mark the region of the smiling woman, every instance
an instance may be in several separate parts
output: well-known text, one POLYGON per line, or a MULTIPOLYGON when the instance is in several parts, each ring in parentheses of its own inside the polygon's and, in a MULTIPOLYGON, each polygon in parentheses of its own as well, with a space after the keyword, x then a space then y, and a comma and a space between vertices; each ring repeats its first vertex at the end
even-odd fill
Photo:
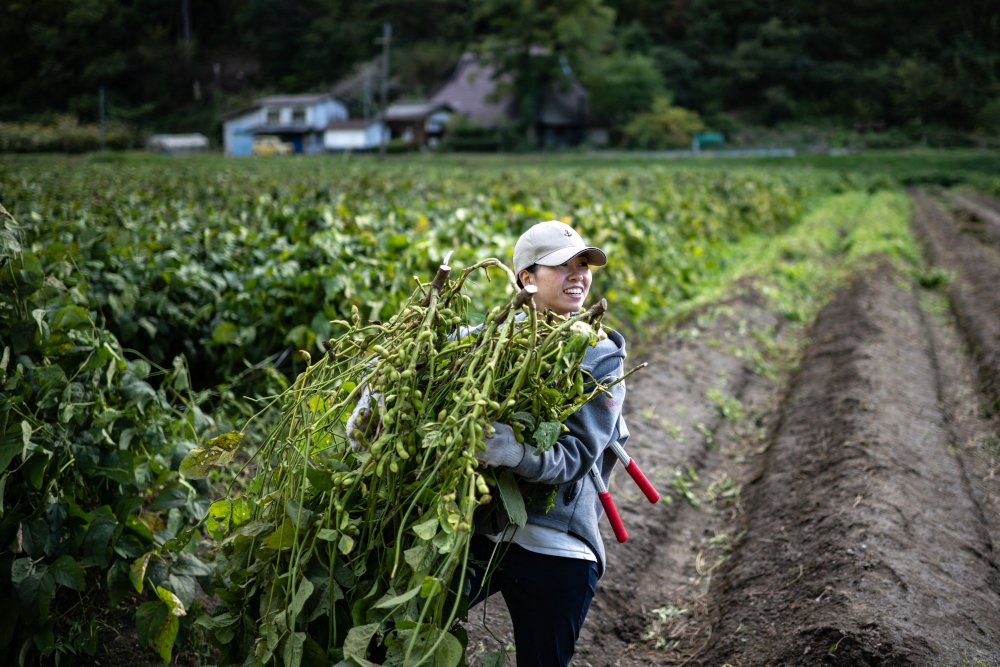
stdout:
MULTIPOLYGON (((486 448, 475 455, 483 465, 512 471, 521 482, 538 484, 548 491, 548 501, 528 507, 526 524, 519 529, 492 514, 479 520, 470 547, 476 561, 498 563, 488 574, 474 566, 470 607, 497 591, 502 593, 513 621, 518 667, 568 665, 604 567, 605 554, 597 524, 603 511, 598 498, 599 478, 606 487, 616 460, 614 455, 605 456, 606 448, 624 444, 629 435, 622 416, 624 382, 613 387, 607 400, 590 403, 564 421, 565 430, 552 448, 541 452, 518 440, 509 426, 494 421, 495 433, 485 441, 486 448), (593 485, 583 478, 595 475, 593 485), (496 550, 496 543, 511 543, 496 550)), ((514 252, 515 270, 520 286, 535 286, 534 303, 537 309, 566 319, 580 312, 592 282, 591 266, 604 266, 608 259, 602 250, 586 245, 574 228, 555 220, 534 225, 518 239, 514 252)), ((592 381, 611 381, 622 376, 626 342, 615 330, 611 331, 586 352, 581 367, 592 381)))
POLYGON ((534 225, 518 239, 514 253, 514 263, 519 285, 535 285, 538 289, 535 299, 536 306, 540 311, 551 310, 565 318, 580 310, 587 296, 592 279, 590 266, 606 266, 607 258, 603 251, 595 247, 587 246, 577 232, 567 224, 553 220, 534 225))

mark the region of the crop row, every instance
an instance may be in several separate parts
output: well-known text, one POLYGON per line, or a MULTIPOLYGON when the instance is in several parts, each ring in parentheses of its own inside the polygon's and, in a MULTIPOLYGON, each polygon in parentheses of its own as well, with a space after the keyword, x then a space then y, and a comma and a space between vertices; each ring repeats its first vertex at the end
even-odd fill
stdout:
MULTIPOLYGON (((619 324, 636 325, 659 319, 690 297, 700 280, 720 270, 727 246, 748 234, 768 234, 786 228, 813 196, 857 185, 842 177, 809 172, 642 169, 542 170, 371 169, 329 163, 249 166, 212 162, 138 164, 125 171, 113 165, 57 166, 51 163, 13 163, 0 166, 0 200, 29 231, 26 244, 47 267, 70 260, 89 285, 89 302, 125 346, 141 351, 157 364, 166 365, 183 353, 193 370, 196 387, 218 383, 292 346, 310 350, 335 333, 328 321, 348 316, 353 305, 372 320, 394 311, 412 286, 413 275, 430 275, 445 252, 455 250, 452 263, 460 268, 490 256, 509 258, 516 235, 540 219, 561 218, 578 227, 588 240, 609 250, 613 262, 595 277, 594 293, 614 300, 619 324)), ((485 312, 490 291, 484 284, 472 289, 475 312, 485 312)))

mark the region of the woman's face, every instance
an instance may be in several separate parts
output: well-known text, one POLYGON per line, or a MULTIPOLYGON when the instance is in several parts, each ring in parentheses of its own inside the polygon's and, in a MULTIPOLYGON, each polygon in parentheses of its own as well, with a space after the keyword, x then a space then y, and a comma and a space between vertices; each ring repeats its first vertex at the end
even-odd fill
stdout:
POLYGON ((534 298, 536 308, 542 312, 550 310, 564 318, 576 313, 582 308, 592 282, 592 274, 586 255, 579 255, 558 266, 548 266, 538 265, 535 275, 523 269, 519 276, 523 285, 535 285, 538 290, 534 298))

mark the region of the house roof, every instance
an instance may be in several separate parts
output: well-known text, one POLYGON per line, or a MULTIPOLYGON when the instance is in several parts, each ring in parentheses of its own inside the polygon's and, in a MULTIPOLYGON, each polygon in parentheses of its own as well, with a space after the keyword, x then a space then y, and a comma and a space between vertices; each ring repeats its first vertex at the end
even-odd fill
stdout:
POLYGON ((270 104, 311 104, 335 98, 332 93, 317 93, 315 94, 281 95, 275 95, 262 98, 255 101, 255 106, 260 106, 270 104))
POLYGON ((453 111, 453 107, 446 102, 424 101, 419 102, 397 102, 391 105, 387 108, 384 116, 387 121, 409 121, 424 120, 435 113, 442 111, 453 111))
POLYGON ((276 135, 289 134, 302 134, 317 131, 314 127, 307 125, 263 125, 254 127, 250 131, 253 135, 270 134, 276 135))
POLYGON ((516 114, 516 104, 513 96, 509 94, 503 96, 499 99, 494 99, 497 85, 495 68, 489 65, 482 65, 474 54, 466 53, 461 58, 451 78, 436 92, 430 98, 430 102, 442 102, 451 105, 457 112, 467 116, 471 121, 483 126, 494 126, 498 121, 515 118, 516 114))
POLYGON ((380 122, 378 119, 349 119, 347 120, 337 120, 329 122, 325 129, 329 130, 344 129, 365 129, 380 122))
POLYGON ((263 106, 272 105, 306 105, 313 104, 331 99, 336 101, 341 102, 336 96, 331 93, 316 93, 312 94, 284 95, 275 95, 262 98, 255 100, 253 104, 249 106, 223 114, 222 118, 225 120, 256 110, 263 106))

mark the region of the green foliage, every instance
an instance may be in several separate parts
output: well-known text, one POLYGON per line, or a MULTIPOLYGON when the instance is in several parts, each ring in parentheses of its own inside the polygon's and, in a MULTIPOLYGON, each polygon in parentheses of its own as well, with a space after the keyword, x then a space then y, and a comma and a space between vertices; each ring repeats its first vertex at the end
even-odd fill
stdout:
MULTIPOLYGON (((27 123, 21 124, 0 122, 0 152, 47 152, 80 153, 99 150, 101 147, 99 126, 93 125, 80 125, 75 118, 62 116, 55 123, 48 125, 27 123)), ((107 130, 105 137, 105 148, 115 150, 124 150, 138 148, 143 145, 144 137, 140 132, 120 123, 112 123, 107 130)))
POLYGON ((670 98, 658 97, 653 101, 652 108, 647 112, 637 114, 625 127, 623 131, 626 143, 629 147, 651 150, 689 148, 694 134, 707 129, 707 127, 696 112, 672 105, 670 98))
POLYGON ((629 118, 638 113, 648 111, 652 108, 656 99, 665 95, 663 75, 649 57, 642 54, 617 51, 609 55, 592 58, 581 71, 580 78, 589 91, 588 105, 590 113, 599 119, 614 120, 629 118))
MULTIPOLYGON (((510 257, 517 235, 540 219, 565 218, 613 256, 630 257, 596 273, 593 293, 617 302, 615 325, 641 326, 690 297, 693 284, 718 271, 725 247, 749 233, 772 234, 790 225, 810 197, 851 184, 838 174, 763 170, 673 171, 658 166, 639 170, 527 168, 511 171, 398 166, 378 170, 333 160, 247 163, 210 158, 183 161, 137 160, 125 171, 115 164, 29 161, 0 165, 0 198, 21 218, 31 220, 25 243, 71 262, 88 286, 80 306, 96 312, 124 346, 142 351, 153 363, 170 368, 180 354, 189 361, 193 390, 220 386, 222 398, 257 393, 265 396, 284 380, 270 371, 270 358, 289 376, 298 372, 296 357, 283 351, 300 347, 320 355, 320 343, 343 330, 330 321, 349 317, 354 306, 368 319, 397 311, 414 276, 433 271, 445 250, 454 249, 453 263, 461 268, 488 256, 510 257)), ((492 291, 488 281, 468 286, 474 312, 485 312, 492 291)))
MULTIPOLYGON (((190 42, 186 40, 179 5, 118 0, 40 0, 0 4, 0 118, 45 123, 51 113, 71 113, 87 122, 96 121, 98 88, 106 87, 110 118, 158 131, 200 131, 218 138, 221 113, 242 107, 265 92, 295 93, 325 90, 377 56, 382 21, 394 26, 393 94, 424 98, 443 82, 464 50, 480 50, 498 63, 522 101, 529 121, 539 85, 564 80, 562 57, 578 75, 585 75, 593 60, 621 51, 648 58, 682 107, 697 110, 715 129, 722 112, 736 113, 747 124, 825 119, 839 126, 906 127, 910 122, 996 135, 998 9, 994 3, 886 2, 875 11, 867 4, 795 0, 773 3, 654 0, 477 0, 471 4, 438 2, 416 6, 399 0, 375 3, 334 0, 252 0, 204 3, 189 7, 190 42)), ((595 79, 594 102, 602 113, 627 114, 636 102, 626 95, 611 94, 595 79), (607 112, 609 98, 625 106, 607 112)), ((626 77, 633 82, 650 74, 644 67, 626 77)), ((614 79, 608 63, 593 66, 614 79)), ((361 112, 360 91, 356 89, 354 112, 361 112)))
MULTIPOLYGON (((185 439, 198 439, 202 431, 191 419, 197 409, 175 410, 165 391, 187 373, 182 361, 160 377, 160 388, 155 388, 150 363, 128 359, 115 337, 100 326, 87 298, 91 287, 58 247, 25 248, 21 229, 0 206, 0 346, 0 561, 0 613, 5 614, 0 639, 0 662, 26 664, 54 655, 58 664, 87 663, 96 649, 97 632, 105 614, 148 580, 174 600, 168 629, 154 632, 158 651, 168 661, 179 626, 176 618, 194 603, 194 575, 207 575, 209 569, 188 552, 178 560, 159 558, 159 546, 205 515, 209 503, 200 490, 177 478, 175 458, 185 439), (130 564, 138 558, 144 562, 142 575, 130 581, 130 564)), ((180 546, 194 548, 190 533, 180 546)))

